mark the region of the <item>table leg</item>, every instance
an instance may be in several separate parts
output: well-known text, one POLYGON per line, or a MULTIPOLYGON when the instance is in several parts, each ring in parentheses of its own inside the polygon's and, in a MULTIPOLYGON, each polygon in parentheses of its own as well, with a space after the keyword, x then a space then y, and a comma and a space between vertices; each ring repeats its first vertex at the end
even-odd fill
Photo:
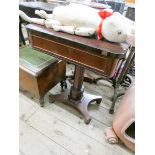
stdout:
POLYGON ((61 92, 61 94, 53 95, 51 94, 49 97, 49 102, 57 101, 62 102, 66 104, 70 105, 77 109, 84 117, 84 120, 87 125, 91 120, 91 117, 88 112, 87 108, 89 104, 95 101, 96 101, 97 104, 100 104, 102 99, 102 97, 100 96, 88 94, 89 93, 84 92, 83 81, 84 73, 84 69, 83 67, 75 66, 75 70, 74 74, 75 78, 72 86, 70 87, 69 85, 67 88, 64 92, 61 92))

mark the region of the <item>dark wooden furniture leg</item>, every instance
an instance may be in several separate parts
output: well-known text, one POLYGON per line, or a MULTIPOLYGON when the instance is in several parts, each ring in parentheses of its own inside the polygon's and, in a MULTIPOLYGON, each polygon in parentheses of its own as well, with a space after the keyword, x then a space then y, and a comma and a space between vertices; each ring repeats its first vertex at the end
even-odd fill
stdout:
POLYGON ((54 95, 50 95, 49 97, 49 101, 52 102, 56 100, 72 106, 78 110, 84 117, 84 121, 87 125, 91 121, 91 117, 88 112, 87 108, 89 103, 96 101, 97 104, 100 104, 102 99, 102 97, 100 96, 92 95, 85 92, 84 91, 83 83, 84 73, 84 68, 79 66, 75 66, 74 81, 72 86, 71 87, 69 86, 65 91, 60 94, 54 95))

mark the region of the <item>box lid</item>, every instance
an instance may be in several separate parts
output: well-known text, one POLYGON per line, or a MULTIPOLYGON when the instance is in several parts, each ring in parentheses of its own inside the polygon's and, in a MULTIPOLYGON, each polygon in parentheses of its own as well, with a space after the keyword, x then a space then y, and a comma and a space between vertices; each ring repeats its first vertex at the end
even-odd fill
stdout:
POLYGON ((19 61, 20 65, 24 66, 25 67, 33 72, 35 72, 35 73, 40 71, 48 66, 48 65, 56 63, 59 60, 51 56, 46 54, 33 49, 29 46, 26 47, 20 48, 19 57, 19 61))

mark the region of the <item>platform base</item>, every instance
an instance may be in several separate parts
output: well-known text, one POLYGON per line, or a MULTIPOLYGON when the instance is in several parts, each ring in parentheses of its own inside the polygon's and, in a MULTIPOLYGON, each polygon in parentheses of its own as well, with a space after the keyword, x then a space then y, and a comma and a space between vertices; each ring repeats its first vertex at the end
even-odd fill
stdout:
POLYGON ((62 94, 51 95, 53 94, 49 95, 49 102, 53 102, 56 101, 64 103, 73 107, 77 109, 84 117, 84 122, 87 124, 89 124, 91 120, 91 116, 90 116, 87 108, 89 104, 95 101, 96 101, 97 104, 100 104, 102 100, 102 97, 101 96, 93 95, 89 94, 84 92, 83 95, 82 99, 78 101, 73 100, 69 98, 70 90, 70 88, 68 88, 63 92, 60 93, 62 94))

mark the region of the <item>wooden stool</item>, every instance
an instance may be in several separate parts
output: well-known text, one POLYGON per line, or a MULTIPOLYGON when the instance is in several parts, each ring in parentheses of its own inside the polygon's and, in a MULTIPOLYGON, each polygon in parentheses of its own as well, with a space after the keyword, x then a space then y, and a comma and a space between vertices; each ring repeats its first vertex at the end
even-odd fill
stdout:
POLYGON ((20 49, 19 58, 19 81, 20 89, 26 91, 27 91, 39 102, 40 106, 43 106, 44 104, 44 95, 53 87, 58 83, 61 82, 62 89, 65 83, 64 81, 65 79, 66 67, 66 63, 53 57, 35 50, 30 47, 25 47, 20 49))

